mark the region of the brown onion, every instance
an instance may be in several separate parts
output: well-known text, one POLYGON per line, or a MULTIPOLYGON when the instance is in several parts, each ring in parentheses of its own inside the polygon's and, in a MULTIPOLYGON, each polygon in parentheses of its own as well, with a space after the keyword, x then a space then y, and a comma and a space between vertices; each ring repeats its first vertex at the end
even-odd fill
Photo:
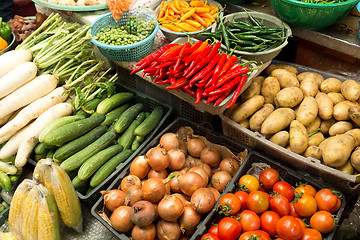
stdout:
POLYGON ((106 192, 105 191, 101 191, 102 196, 103 194, 104 200, 104 204, 106 208, 112 212, 117 208, 123 205, 124 205, 125 199, 125 193, 122 191, 118 189, 113 189, 106 192))
POLYGON ((148 157, 152 150, 159 148, 160 148, 159 144, 158 146, 151 148, 146 152, 145 156, 148 157))
POLYGON ((179 219, 179 221, 182 232, 196 229, 197 226, 201 220, 201 215, 194 210, 192 206, 186 206, 183 213, 179 219))
POLYGON ((205 163, 200 163, 199 166, 203 168, 207 174, 209 178, 211 177, 212 173, 211 172, 212 170, 210 166, 205 163))
POLYGON ((184 210, 184 206, 181 200, 175 196, 170 195, 171 196, 167 195, 169 196, 166 196, 159 202, 158 207, 159 216, 163 219, 167 221, 173 222, 177 220, 182 214, 184 210))
POLYGON ((176 176, 174 177, 168 182, 170 186, 171 190, 171 192, 181 192, 179 185, 179 176, 182 175, 183 175, 183 173, 179 171, 174 171, 176 172, 170 173, 176 176))
POLYGON ((215 203, 216 203, 215 198, 211 190, 207 188, 201 188, 197 190, 196 190, 191 197, 191 203, 193 208, 197 213, 202 214, 209 212, 214 207, 215 203))
POLYGON ((133 175, 137 176, 138 178, 142 179, 146 177, 150 169, 150 165, 148 164, 148 160, 146 156, 137 156, 132 162, 130 166, 130 174, 133 175))
POLYGON ((195 158, 190 155, 188 155, 185 161, 185 163, 184 168, 188 168, 189 169, 196 166, 199 166, 202 162, 199 158, 195 158))
POLYGON ((187 143, 186 145, 185 141, 181 140, 179 140, 179 148, 183 151, 186 156, 187 153, 187 143))
POLYGON ((221 161, 219 166, 220 170, 228 172, 231 176, 234 176, 240 165, 238 161, 232 158, 226 158, 221 161))
POLYGON ((203 178, 197 173, 193 172, 187 172, 179 177, 179 186, 182 192, 187 195, 190 196, 192 195, 194 191, 203 186, 204 182, 203 178))
POLYGON ((150 178, 144 182, 142 187, 143 193, 143 197, 144 199, 153 203, 158 203, 164 196, 166 192, 166 188, 164 183, 162 179, 156 178, 150 178))
POLYGON ((184 166, 186 158, 185 153, 179 148, 172 148, 167 152, 169 156, 170 164, 169 162, 168 168, 173 171, 176 170, 182 169, 184 166))
POLYGON ((203 162, 207 164, 211 167, 216 167, 219 165, 221 158, 220 152, 216 149, 211 147, 207 147, 203 149, 202 150, 200 154, 200 158, 202 161, 203 162))
POLYGON ((179 141, 176 135, 177 134, 171 133, 164 133, 166 134, 162 135, 159 141, 160 145, 163 148, 167 151, 168 151, 173 148, 178 148, 179 146, 179 141))
POLYGON ((179 239, 181 235, 181 231, 180 226, 177 222, 169 222, 161 219, 157 224, 156 228, 157 230, 157 236, 159 239, 160 240, 177 240, 179 239))
POLYGON ((130 211, 130 220, 136 225, 143 227, 150 225, 154 220, 156 215, 155 208, 151 202, 142 200, 138 202, 133 205, 130 211))
POLYGON ((169 157, 165 150, 162 148, 157 148, 153 150, 152 150, 149 155, 148 158, 148 162, 151 167, 152 168, 157 171, 161 171, 166 169, 168 166, 170 162, 169 157))
POLYGON ((200 166, 196 166, 198 167, 194 167, 188 170, 188 172, 195 172, 197 173, 203 178, 204 182, 203 186, 201 187, 206 187, 208 183, 209 179, 209 177, 205 170, 200 166))
POLYGON ((169 183, 167 183, 169 182, 165 183, 165 195, 170 195, 171 191, 171 188, 169 183))
POLYGON ((133 185, 139 185, 139 186, 141 185, 141 181, 137 176, 133 175, 129 175, 125 177, 124 177, 121 182, 120 187, 120 189, 124 192, 126 192, 127 188, 133 185))
POLYGON ((216 203, 217 202, 221 195, 219 192, 219 191, 212 187, 208 187, 208 189, 210 189, 214 195, 215 199, 216 203))
POLYGON ((174 193, 174 194, 171 195, 174 196, 180 199, 182 202, 184 206, 184 207, 189 206, 191 206, 191 204, 188 200, 187 198, 189 197, 179 193, 174 193))
POLYGON ((110 222, 112 227, 116 230, 120 232, 128 232, 134 225, 130 219, 130 213, 131 207, 125 206, 120 206, 120 207, 114 210, 110 217, 110 222))
POLYGON ((228 172, 222 171, 218 171, 212 176, 211 181, 211 186, 217 190, 221 193, 223 192, 225 188, 227 183, 232 179, 232 177, 228 172))
POLYGON ((155 209, 155 217, 154 222, 158 220, 160 217, 158 211, 158 205, 157 204, 153 204, 153 205, 155 209))
POLYGON ((145 227, 140 227, 136 225, 134 227, 131 233, 131 236, 133 240, 154 240, 156 236, 156 228, 154 224, 151 224, 145 227))
POLYGON ((206 147, 205 143, 201 140, 197 138, 188 138, 187 141, 187 146, 188 152, 191 156, 196 157, 200 157, 200 154, 202 150, 206 147))
POLYGON ((124 205, 131 206, 132 206, 137 202, 143 199, 143 197, 142 186, 136 185, 135 185, 128 187, 128 188, 126 192, 125 200, 124 205))
POLYGON ((156 178, 165 179, 168 175, 167 171, 165 170, 167 169, 165 169, 161 171, 157 171, 153 169, 151 169, 148 174, 148 178, 156 178))

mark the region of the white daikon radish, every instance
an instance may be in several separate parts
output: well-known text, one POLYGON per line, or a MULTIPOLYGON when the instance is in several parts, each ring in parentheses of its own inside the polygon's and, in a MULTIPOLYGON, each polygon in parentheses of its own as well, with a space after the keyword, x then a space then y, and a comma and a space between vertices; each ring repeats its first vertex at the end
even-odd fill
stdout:
POLYGON ((36 76, 37 71, 37 67, 35 63, 31 62, 24 62, 0 78, 0 98, 2 98, 6 96, 15 90, 31 80, 36 76))
POLYGON ((11 113, 5 116, 0 119, 0 125, 3 125, 8 122, 10 118, 14 115, 14 112, 11 113))
POLYGON ((6 141, 12 137, 16 132, 28 124, 32 120, 38 117, 47 110, 51 107, 59 103, 64 102, 68 95, 63 93, 67 90, 63 87, 59 87, 54 90, 45 96, 36 100, 25 107, 18 113, 16 117, 0 128, 0 144, 6 141))
POLYGON ((55 89, 58 82, 56 77, 48 74, 44 74, 34 78, 34 79, 29 82, 16 90, 4 98, 0 100, 0 118, 1 118, 18 109, 29 104, 30 103, 44 96, 55 89))
POLYGON ((38 117, 31 126, 26 132, 26 136, 21 142, 18 149, 15 160, 15 167, 22 167, 26 164, 27 160, 36 144, 38 143, 38 138, 40 133, 46 125, 52 121, 61 117, 67 116, 71 114, 74 110, 73 106, 68 103, 60 103, 50 108, 38 117))
POLYGON ((20 50, 15 50, 9 51, 0 56, 0 77, 4 76, 6 74, 15 68, 19 65, 25 62, 28 62, 32 60, 32 54, 31 52, 27 50, 19 49, 20 50))
POLYGON ((33 123, 31 123, 22 129, 13 136, 0 150, 0 159, 8 158, 9 157, 15 155, 19 147, 20 143, 24 138, 26 134, 26 132, 33 123))

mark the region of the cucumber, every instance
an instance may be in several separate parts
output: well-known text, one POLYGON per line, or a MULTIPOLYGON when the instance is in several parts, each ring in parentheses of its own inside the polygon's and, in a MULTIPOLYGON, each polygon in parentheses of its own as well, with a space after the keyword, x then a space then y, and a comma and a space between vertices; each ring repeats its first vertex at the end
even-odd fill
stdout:
POLYGON ((86 113, 90 114, 94 113, 99 104, 105 99, 107 98, 106 94, 102 94, 104 95, 100 98, 95 98, 87 102, 82 106, 82 111, 83 109, 86 113))
POLYGON ((90 178, 93 173, 94 173, 108 160, 123 150, 123 146, 117 144, 112 146, 111 146, 97 153, 83 163, 80 168, 78 172, 78 176, 80 180, 85 180, 90 178))
POLYGON ((121 92, 123 93, 118 93, 114 95, 109 98, 107 98, 100 102, 96 109, 96 112, 99 113, 105 114, 107 113, 118 106, 131 100, 134 98, 134 94, 133 94, 129 92, 121 92))
POLYGON ((10 192, 11 190, 12 184, 11 186, 11 181, 9 177, 5 172, 1 171, 0 172, 0 184, 6 192, 10 192))
POLYGON ((115 139, 117 135, 114 131, 108 131, 95 141, 80 151, 63 161, 60 166, 62 168, 66 171, 72 171, 78 169, 85 161, 98 152, 110 145, 115 139))
POLYGON ((56 129, 69 123, 71 123, 85 118, 85 116, 79 115, 74 115, 72 116, 68 116, 62 117, 53 121, 47 125, 46 126, 40 133, 39 136, 39 142, 44 142, 44 139, 46 135, 56 129))
POLYGON ((4 205, 0 203, 0 212, 4 211, 5 210, 5 206, 4 205))
POLYGON ((144 140, 145 140, 145 137, 141 136, 136 136, 132 143, 131 147, 132 151, 136 151, 144 140))
POLYGON ((128 149, 132 146, 131 145, 135 138, 134 131, 144 120, 145 118, 145 113, 143 112, 141 112, 126 130, 118 140, 118 143, 123 146, 124 149, 128 149))
POLYGON ((97 171, 92 177, 90 181, 90 185, 91 187, 95 187, 102 183, 116 168, 118 165, 130 157, 133 152, 132 150, 128 149, 126 149, 113 157, 101 167, 97 171))
POLYGON ((128 107, 129 109, 130 104, 129 103, 125 103, 125 104, 113 110, 106 114, 106 119, 100 124, 106 126, 111 125, 128 107))
POLYGON ((145 120, 135 129, 134 134, 140 136, 145 136, 150 133, 153 129, 155 129, 158 124, 160 123, 163 113, 163 109, 161 106, 157 106, 145 120))
POLYGON ((54 161, 61 162, 73 155, 87 146, 103 135, 107 130, 107 126, 98 126, 92 130, 84 135, 70 142, 69 142, 56 150, 53 157, 54 161))
POLYGON ((48 151, 47 150, 44 143, 40 142, 35 146, 34 150, 35 154, 41 155, 39 154, 46 154, 44 153, 48 151))
POLYGON ((102 123, 105 119, 105 115, 103 114, 96 114, 84 119, 83 119, 61 126, 60 125, 57 129, 53 129, 51 132, 47 133, 44 139, 45 144, 52 145, 61 145, 72 140, 77 138, 83 135, 102 123))
POLYGON ((14 183, 16 183, 18 181, 19 177, 20 176, 14 175, 10 175, 9 177, 11 182, 14 183))
POLYGON ((52 149, 47 153, 46 158, 50 158, 53 159, 53 154, 54 156, 55 149, 52 149))
POLYGON ((36 155, 35 154, 34 160, 37 162, 42 159, 45 159, 47 154, 47 151, 46 154, 36 155))
POLYGON ((72 183, 75 189, 77 190, 81 189, 86 186, 88 186, 89 182, 88 180, 81 180, 77 175, 72 181, 72 183))
POLYGON ((117 133, 120 133, 126 130, 126 129, 133 121, 136 117, 141 111, 143 106, 141 103, 139 103, 134 105, 129 108, 124 112, 123 112, 119 118, 116 122, 114 128, 117 133))

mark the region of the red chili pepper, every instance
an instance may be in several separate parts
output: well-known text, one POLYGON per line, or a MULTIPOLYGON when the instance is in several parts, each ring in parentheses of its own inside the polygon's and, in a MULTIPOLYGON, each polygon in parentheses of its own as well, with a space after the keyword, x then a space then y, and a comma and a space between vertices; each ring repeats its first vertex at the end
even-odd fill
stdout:
POLYGON ((226 109, 227 109, 234 105, 238 98, 240 94, 242 88, 248 77, 248 75, 243 75, 238 85, 230 102, 227 106, 226 109))
POLYGON ((169 84, 170 83, 170 79, 166 79, 166 80, 156 82, 156 84, 169 84))
POLYGON ((188 88, 183 88, 186 93, 195 98, 196 98, 196 92, 188 88))
POLYGON ((145 69, 144 70, 145 73, 152 72, 154 70, 159 69, 170 66, 170 65, 174 64, 173 60, 172 62, 166 62, 161 64, 154 67, 150 67, 145 69))
POLYGON ((184 74, 185 76, 189 74, 192 70, 198 64, 207 57, 210 52, 212 48, 212 45, 208 45, 205 49, 194 58, 188 67, 184 70, 184 74))
POLYGON ((174 57, 178 55, 180 51, 183 46, 184 45, 179 45, 175 46, 169 49, 164 53, 159 57, 162 58, 174 57))
POLYGON ((214 101, 219 98, 220 94, 218 95, 211 96, 207 98, 206 104, 210 104, 209 103, 214 101))
POLYGON ((216 66, 214 70, 214 72, 211 79, 205 87, 206 88, 215 83, 216 83, 217 80, 220 74, 220 72, 225 62, 229 57, 230 59, 230 55, 224 54, 223 53, 220 57, 219 61, 218 59, 218 64, 216 66))
POLYGON ((205 41, 203 42, 202 42, 201 46, 193 52, 186 58, 185 63, 186 66, 189 65, 192 60, 199 54, 204 50, 207 48, 208 44, 208 43, 209 42, 205 41))
POLYGON ((176 79, 177 78, 173 77, 168 78, 170 79, 170 83, 171 85, 175 84, 176 80, 176 79))
POLYGON ((209 93, 210 96, 221 94, 227 91, 235 86, 240 82, 241 78, 241 76, 238 76, 236 77, 228 83, 223 85, 222 87, 210 92, 209 93))
POLYGON ((168 75, 171 75, 176 74, 181 72, 183 75, 183 70, 185 69, 185 65, 183 64, 181 64, 177 69, 175 68, 172 70, 167 72, 168 75))
POLYGON ((202 96, 203 88, 199 87, 201 88, 197 88, 196 93, 196 99, 195 104, 198 104, 201 100, 202 96))
POLYGON ((204 87, 208 82, 213 73, 213 70, 211 70, 205 77, 196 84, 194 84, 198 87, 204 87))
POLYGON ((162 68, 157 70, 159 73, 155 75, 154 73, 154 76, 158 76, 153 80, 154 83, 158 83, 156 82, 163 79, 166 77, 165 71, 166 73, 166 68, 162 68))
MULTIPOLYGON (((195 82, 205 77, 208 73, 212 71, 217 62, 219 61, 220 55, 218 52, 212 59, 208 65, 201 70, 192 78, 190 82, 195 82)), ((209 78, 211 77, 210 75, 209 78)))
POLYGON ((173 76, 176 78, 180 78, 183 77, 183 72, 179 72, 177 74, 176 72, 173 76))
POLYGON ((236 56, 231 56, 233 57, 228 58, 225 63, 220 72, 219 77, 226 73, 238 59, 237 58, 236 56))
POLYGON ((202 41, 198 41, 198 42, 189 48, 188 48, 180 53, 180 57, 185 57, 185 56, 194 52, 201 46, 203 42, 202 41))
POLYGON ((175 61, 177 61, 178 57, 169 57, 167 58, 156 58, 153 60, 160 62, 175 61))
POLYGON ((228 97, 233 91, 235 87, 231 89, 226 92, 225 92, 215 101, 214 106, 217 106, 218 105, 228 97))
POLYGON ((173 89, 177 89, 185 86, 188 84, 189 80, 189 79, 184 77, 180 79, 179 79, 173 84, 169 86, 168 86, 165 88, 169 90, 173 89))
POLYGON ((155 73, 152 75, 157 76, 160 74, 160 70, 162 69, 156 69, 155 73))
POLYGON ((220 87, 222 85, 232 79, 243 74, 245 74, 249 72, 249 68, 246 66, 242 67, 240 66, 230 71, 219 78, 215 85, 216 88, 220 87))

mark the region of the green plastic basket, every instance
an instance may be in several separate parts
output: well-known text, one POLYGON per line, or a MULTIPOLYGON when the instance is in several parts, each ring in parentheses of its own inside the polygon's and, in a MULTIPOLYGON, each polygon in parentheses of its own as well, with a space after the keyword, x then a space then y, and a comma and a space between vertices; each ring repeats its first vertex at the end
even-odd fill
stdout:
POLYGON ((272 6, 277 15, 286 22, 293 26, 305 29, 316 30, 327 28, 333 24, 344 16, 347 15, 359 0, 350 0, 342 3, 324 4, 308 3, 302 2, 298 0, 270 0, 272 6))
POLYGON ((111 13, 104 16, 95 21, 91 29, 91 36, 92 34, 91 42, 98 47, 99 51, 106 57, 112 60, 117 61, 133 61, 141 58, 145 56, 149 53, 153 46, 155 37, 159 29, 159 25, 154 17, 144 12, 141 12, 141 18, 144 20, 151 20, 156 22, 153 32, 146 38, 136 43, 120 46, 116 46, 112 45, 104 44, 98 41, 93 38, 102 28, 107 28, 110 26, 126 26, 129 24, 131 16, 135 16, 140 14, 140 11, 130 10, 124 12, 118 21, 113 18, 111 13))

